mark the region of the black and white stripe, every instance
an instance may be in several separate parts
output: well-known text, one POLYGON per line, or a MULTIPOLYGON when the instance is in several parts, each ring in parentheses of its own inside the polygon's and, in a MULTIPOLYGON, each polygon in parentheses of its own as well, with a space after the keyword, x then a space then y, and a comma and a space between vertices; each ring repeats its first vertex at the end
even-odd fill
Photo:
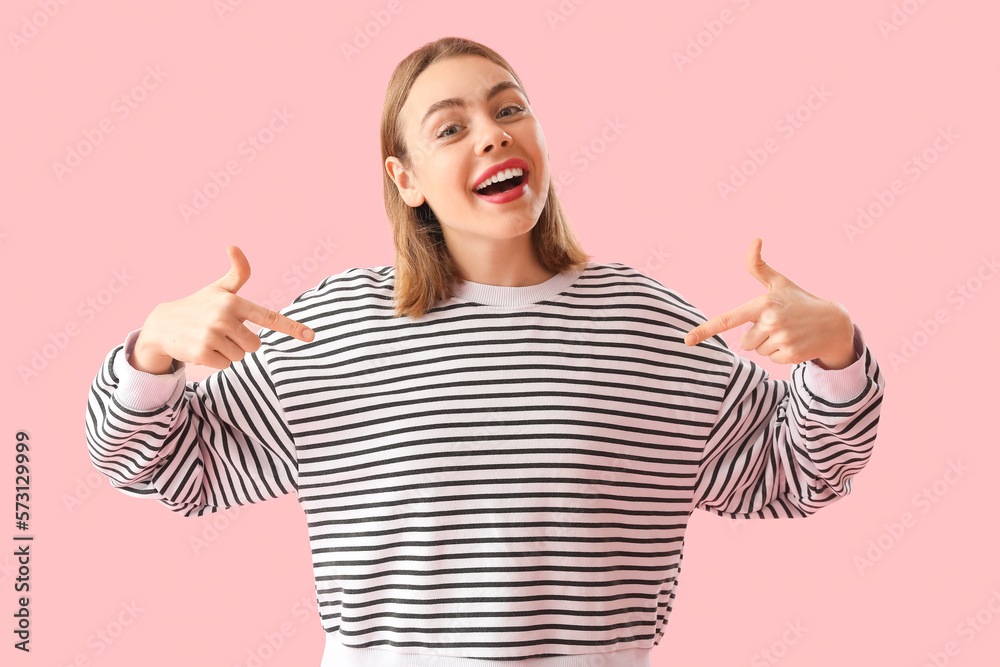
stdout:
POLYGON ((348 646, 492 659, 508 659, 650 648, 660 641, 672 607, 688 518, 695 507, 730 517, 804 517, 849 493, 851 477, 866 465, 875 436, 885 379, 856 327, 855 340, 868 382, 857 396, 841 402, 824 399, 810 388, 805 363, 793 366, 790 381, 770 379, 756 363, 732 353, 718 335, 692 348, 683 343, 684 334, 707 318, 678 294, 626 265, 590 263, 569 287, 528 306, 503 308, 454 298, 417 319, 392 317, 393 267, 354 268, 328 278, 280 311, 317 331, 311 344, 265 329, 259 351, 200 382, 176 382, 165 404, 140 409, 138 399, 153 377, 122 365, 125 345, 114 348, 93 383, 87 411, 87 440, 93 463, 125 493, 154 498, 187 517, 295 492, 307 516, 323 627, 348 646))

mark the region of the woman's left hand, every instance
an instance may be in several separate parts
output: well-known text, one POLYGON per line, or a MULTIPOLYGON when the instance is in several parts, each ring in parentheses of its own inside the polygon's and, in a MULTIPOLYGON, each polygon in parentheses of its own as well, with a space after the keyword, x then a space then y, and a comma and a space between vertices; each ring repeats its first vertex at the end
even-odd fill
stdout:
POLYGON ((691 330, 685 337, 685 343, 691 347, 714 335, 748 322, 754 322, 754 326, 744 333, 738 344, 745 350, 754 350, 780 364, 792 364, 812 360, 825 369, 832 370, 844 368, 858 359, 854 347, 854 325, 847 311, 841 304, 816 297, 768 265, 761 257, 762 239, 754 238, 746 255, 746 269, 767 288, 767 292, 727 312, 712 318, 691 330))

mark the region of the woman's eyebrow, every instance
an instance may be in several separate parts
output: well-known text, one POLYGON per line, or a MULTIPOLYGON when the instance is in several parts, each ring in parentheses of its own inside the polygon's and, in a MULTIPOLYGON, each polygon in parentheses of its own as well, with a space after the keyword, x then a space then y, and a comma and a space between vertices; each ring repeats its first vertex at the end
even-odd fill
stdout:
MULTIPOLYGON (((458 107, 465 108, 467 105, 466 101, 461 98, 448 98, 434 103, 428 109, 421 120, 420 127, 421 130, 429 118, 438 111, 445 108, 458 107)), ((512 88, 516 90, 527 99, 527 97, 521 88, 515 81, 505 80, 496 84, 487 92, 486 99, 488 101, 502 92, 512 88)))

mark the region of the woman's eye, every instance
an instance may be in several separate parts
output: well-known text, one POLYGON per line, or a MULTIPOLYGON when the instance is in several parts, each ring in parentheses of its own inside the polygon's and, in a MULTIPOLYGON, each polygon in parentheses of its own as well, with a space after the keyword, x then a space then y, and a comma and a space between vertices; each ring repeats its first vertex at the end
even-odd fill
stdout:
MULTIPOLYGON (((451 124, 442 129, 436 136, 438 138, 445 138, 453 135, 448 133, 449 130, 459 127, 457 124, 451 124)), ((523 108, 516 104, 512 104, 502 108, 498 111, 498 115, 507 110, 515 110, 518 112, 523 111, 523 108)))
POLYGON ((437 138, 442 138, 447 136, 451 136, 446 134, 447 131, 456 127, 458 126, 454 125, 449 125, 443 129, 437 134, 437 138))
POLYGON ((502 108, 499 112, 502 112, 506 110, 512 110, 516 109, 516 110, 520 111, 523 109, 518 105, 514 104, 502 108))

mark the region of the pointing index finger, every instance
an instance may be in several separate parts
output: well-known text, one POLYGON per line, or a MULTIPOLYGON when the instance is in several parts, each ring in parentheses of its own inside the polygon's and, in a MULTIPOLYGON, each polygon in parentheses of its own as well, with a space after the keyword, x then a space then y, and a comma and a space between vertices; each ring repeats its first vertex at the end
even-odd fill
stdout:
POLYGON ((695 345, 712 336, 751 321, 756 321, 759 317, 761 308, 757 297, 731 310, 707 320, 690 331, 685 337, 685 343, 690 346, 695 345))
POLYGON ((246 299, 242 299, 243 307, 240 317, 245 320, 278 332, 287 334, 304 342, 311 342, 315 336, 314 332, 305 325, 279 313, 258 305, 246 299))

